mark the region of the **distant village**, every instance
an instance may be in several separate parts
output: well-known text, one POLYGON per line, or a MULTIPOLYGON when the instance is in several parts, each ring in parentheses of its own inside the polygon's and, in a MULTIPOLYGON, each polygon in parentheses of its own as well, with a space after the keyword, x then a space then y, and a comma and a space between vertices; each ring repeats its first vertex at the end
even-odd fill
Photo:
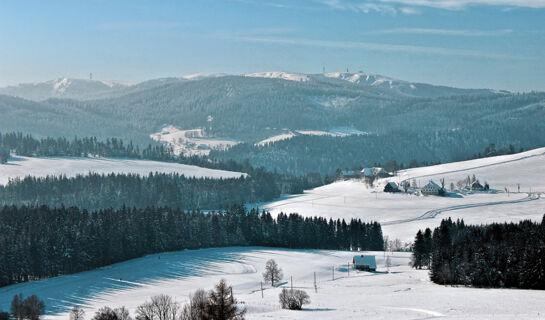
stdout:
MULTIPOLYGON (((448 193, 473 191, 480 192, 486 192, 490 190, 490 186, 487 182, 481 183, 474 174, 455 183, 451 182, 447 189, 444 177, 437 183, 430 179, 427 184, 421 187, 417 185, 416 179, 409 180, 409 179, 403 181, 399 184, 393 181, 387 182, 384 186, 383 191, 393 193, 402 192, 420 195, 435 195, 444 196, 448 193)), ((396 173, 390 172, 380 167, 363 168, 361 171, 355 170, 343 170, 339 172, 338 180, 360 180, 365 182, 368 186, 373 187, 377 179, 382 178, 394 177, 396 173)))

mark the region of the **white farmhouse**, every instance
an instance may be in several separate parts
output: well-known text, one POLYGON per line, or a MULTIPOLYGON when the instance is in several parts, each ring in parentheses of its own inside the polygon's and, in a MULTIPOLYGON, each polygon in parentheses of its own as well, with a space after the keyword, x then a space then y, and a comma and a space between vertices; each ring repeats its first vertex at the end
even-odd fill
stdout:
POLYGON ((428 184, 424 186, 421 190, 421 193, 427 195, 438 195, 442 189, 441 187, 432 180, 430 180, 428 184))

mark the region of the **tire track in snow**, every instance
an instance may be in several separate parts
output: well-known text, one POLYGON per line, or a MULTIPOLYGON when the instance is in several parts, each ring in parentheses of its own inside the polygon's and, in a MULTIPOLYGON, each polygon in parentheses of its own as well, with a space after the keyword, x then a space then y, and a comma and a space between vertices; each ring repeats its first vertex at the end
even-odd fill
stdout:
POLYGON ((419 216, 414 218, 404 219, 385 222, 382 222, 381 225, 392 225, 410 222, 427 219, 432 219, 440 214, 445 212, 465 209, 479 207, 499 205, 520 203, 538 200, 540 199, 540 194, 528 194, 528 196, 524 198, 515 200, 511 200, 491 202, 478 203, 459 205, 430 210, 419 216))

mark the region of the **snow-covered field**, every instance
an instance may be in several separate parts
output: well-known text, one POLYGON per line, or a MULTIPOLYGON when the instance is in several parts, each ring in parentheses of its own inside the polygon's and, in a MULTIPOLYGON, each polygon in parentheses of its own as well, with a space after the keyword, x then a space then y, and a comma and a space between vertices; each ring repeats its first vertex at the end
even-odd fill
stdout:
POLYGON ((538 194, 545 192, 545 147, 517 154, 479 159, 400 171, 396 177, 379 180, 374 187, 369 187, 363 182, 358 180, 342 181, 310 190, 301 195, 287 196, 275 201, 259 205, 260 208, 269 210, 273 213, 286 212, 296 212, 305 216, 322 216, 347 219, 356 218, 379 221, 383 226, 383 231, 390 239, 397 238, 407 242, 412 241, 417 231, 422 228, 437 226, 443 218, 451 217, 455 219, 462 218, 468 223, 474 224, 532 219, 540 221, 545 213, 545 195, 538 194), (493 190, 489 192, 461 193, 447 197, 431 196, 419 196, 401 193, 386 193, 382 191, 385 183, 392 180, 398 183, 406 179, 416 180, 418 185, 423 186, 431 179, 438 183, 440 178, 445 178, 447 189, 451 182, 455 183, 469 176, 475 175, 482 182, 488 182, 493 190), (506 194, 505 187, 511 192, 506 194), (520 193, 517 192, 520 183, 520 193))
POLYGON ((64 175, 68 177, 72 177, 78 175, 84 175, 90 172, 102 174, 114 173, 118 173, 147 175, 151 172, 170 173, 178 173, 190 177, 229 178, 238 178, 245 173, 209 169, 196 166, 173 163, 155 161, 127 159, 107 158, 88 158, 66 157, 31 157, 13 156, 8 163, 0 166, 0 184, 5 184, 10 180, 18 177, 33 176, 39 177, 64 175))
POLYGON ((165 126, 158 132, 150 135, 150 137, 156 141, 162 142, 172 147, 177 155, 182 154, 186 156, 199 155, 208 155, 211 149, 224 149, 237 144, 241 142, 222 138, 215 138, 205 137, 201 128, 188 130, 182 130, 172 126, 165 126))
POLYGON ((392 266, 387 273, 383 252, 373 252, 377 259, 378 269, 376 273, 350 271, 348 276, 347 265, 356 253, 344 251, 298 250, 267 248, 232 248, 190 250, 152 255, 92 271, 0 288, 0 307, 6 311, 13 295, 21 293, 25 296, 34 293, 46 301, 48 319, 66 319, 68 310, 75 305, 82 305, 89 319, 100 306, 126 306, 133 314, 137 306, 152 296, 163 293, 175 297, 178 302, 185 303, 190 293, 199 288, 210 289, 223 277, 232 285, 235 296, 246 304, 248 319, 418 319, 444 317, 455 319, 538 319, 545 314, 545 291, 502 289, 477 289, 436 285, 428 280, 427 271, 413 270, 408 266, 411 254, 394 252, 390 257, 392 266), (262 299, 260 288, 265 261, 273 257, 283 270, 285 287, 289 287, 293 276, 293 287, 305 290, 310 295, 311 303, 302 311, 291 311, 279 309, 278 296, 281 289, 265 285, 262 299), (318 291, 314 291, 314 271, 316 275, 318 291), (332 281, 332 267, 336 279, 332 281))
POLYGON ((356 129, 351 127, 336 127, 327 131, 315 130, 301 130, 287 131, 281 134, 273 136, 255 143, 255 145, 261 146, 278 141, 290 139, 298 135, 330 136, 337 137, 345 137, 351 135, 364 135, 368 133, 356 129))

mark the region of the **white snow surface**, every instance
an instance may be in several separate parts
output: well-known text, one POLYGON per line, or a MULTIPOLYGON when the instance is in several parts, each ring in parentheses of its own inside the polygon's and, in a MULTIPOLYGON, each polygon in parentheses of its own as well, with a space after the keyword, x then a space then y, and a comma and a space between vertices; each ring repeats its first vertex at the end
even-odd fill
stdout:
POLYGON ((391 239, 398 238, 405 242, 412 242, 416 233, 420 229, 437 227, 443 218, 462 219, 467 223, 475 224, 510 221, 515 222, 526 219, 540 221, 545 213, 545 147, 517 154, 485 158, 405 170, 398 172, 398 176, 378 180, 372 188, 360 180, 341 181, 306 191, 301 195, 285 196, 275 201, 253 205, 270 211, 274 214, 295 212, 305 216, 321 216, 344 219, 358 218, 367 221, 379 221, 382 225, 383 233, 391 239), (447 190, 450 184, 469 176, 475 175, 482 183, 488 182, 492 190, 488 192, 459 192, 445 197, 383 192, 384 185, 391 180, 399 185, 404 180, 415 180, 421 188, 433 179, 438 184, 441 178, 445 178, 447 190))
POLYGON ((255 143, 255 145, 260 146, 264 146, 270 143, 290 139, 298 135, 307 135, 324 136, 326 135, 336 137, 343 137, 351 135, 363 135, 368 133, 356 129, 351 127, 335 127, 328 131, 316 130, 299 130, 287 131, 281 134, 273 136, 255 143))
MULTIPOLYGON (((392 88, 394 83, 407 83, 403 81, 383 76, 375 74, 371 74, 362 72, 334 72, 332 73, 326 73, 325 76, 330 78, 334 78, 358 84, 365 83, 369 84, 372 86, 379 86, 387 83, 389 87, 392 88)), ((415 84, 411 84, 413 88, 415 84)))
POLYGON ((151 172, 168 173, 178 173, 189 177, 228 178, 236 178, 247 174, 242 173, 204 168, 196 166, 182 164, 145 160, 109 158, 104 158, 54 157, 34 157, 12 156, 7 164, 0 165, 0 184, 5 185, 10 179, 21 178, 28 176, 43 177, 64 175, 68 177, 73 177, 77 175, 85 175, 90 172, 102 174, 117 173, 147 175, 151 172))
POLYGON ((133 316, 137 306, 157 294, 168 294, 181 303, 187 302, 189 294, 200 288, 208 290, 223 277, 232 286, 234 295, 247 309, 247 319, 419 319, 444 317, 448 319, 539 319, 545 311, 545 291, 509 289, 480 289, 437 285, 430 282, 427 270, 414 270, 409 267, 410 253, 389 253, 391 264, 390 273, 385 267, 385 257, 383 252, 363 252, 376 256, 378 270, 373 273, 352 270, 348 273, 348 265, 359 252, 314 250, 296 250, 254 247, 231 247, 196 250, 189 250, 151 255, 91 271, 0 288, 0 309, 9 310, 9 303, 14 295, 20 293, 24 295, 36 294, 46 302, 46 320, 67 319, 69 309, 78 304, 83 308, 89 320, 100 307, 106 306, 115 307, 126 306, 133 316), (311 302, 301 311, 281 310, 277 297, 283 287, 289 288, 292 278, 294 289, 304 289, 310 296, 311 302), (265 283, 262 299, 260 285, 266 261, 273 257, 283 270, 284 278, 281 286, 276 289, 265 283), (316 272, 317 292, 314 291, 314 272, 316 272))
POLYGON ((159 132, 151 134, 150 137, 154 140, 164 143, 174 148, 174 153, 178 155, 182 154, 187 156, 198 155, 208 155, 211 149, 225 149, 241 142, 232 139, 224 138, 206 137, 201 128, 187 130, 183 130, 171 125, 163 127, 159 132))
POLYGON ((287 80, 292 81, 305 82, 309 80, 309 76, 306 74, 297 73, 281 72, 261 72, 259 73, 255 73, 247 74, 243 75, 247 77, 264 78, 270 78, 287 80))
POLYGON ((190 80, 200 80, 210 78, 217 78, 227 76, 230 74, 222 73, 197 73, 195 74, 185 75, 180 77, 181 79, 190 80))

